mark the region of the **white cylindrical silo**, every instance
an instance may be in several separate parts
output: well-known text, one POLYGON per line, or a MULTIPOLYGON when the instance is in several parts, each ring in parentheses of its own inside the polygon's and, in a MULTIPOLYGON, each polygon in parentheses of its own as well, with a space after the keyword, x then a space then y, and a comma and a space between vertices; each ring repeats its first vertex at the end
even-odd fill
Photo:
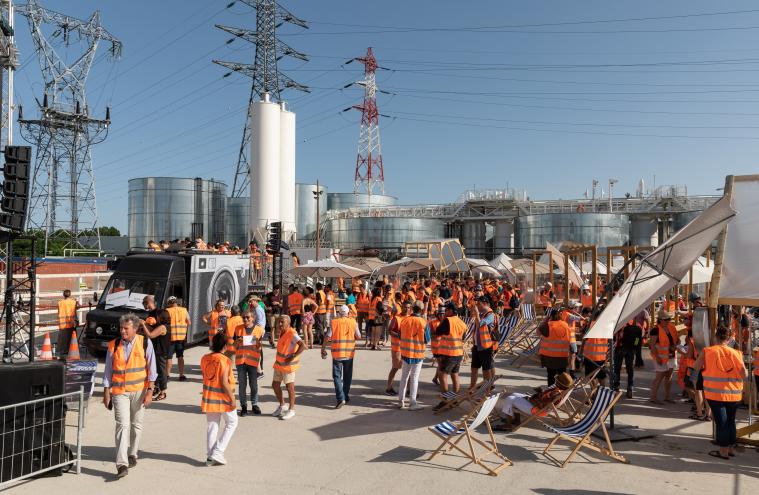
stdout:
POLYGON ((280 218, 283 223, 284 239, 289 241, 295 233, 295 145, 296 120, 295 113, 288 111, 283 102, 280 118, 280 173, 279 196, 279 206, 280 218))
POLYGON ((256 238, 260 246, 263 238, 265 243, 265 235, 261 229, 266 227, 269 223, 281 220, 279 207, 280 181, 280 118, 281 110, 278 104, 270 102, 268 94, 265 93, 263 101, 253 103, 251 111, 250 199, 250 226, 252 238, 256 238))

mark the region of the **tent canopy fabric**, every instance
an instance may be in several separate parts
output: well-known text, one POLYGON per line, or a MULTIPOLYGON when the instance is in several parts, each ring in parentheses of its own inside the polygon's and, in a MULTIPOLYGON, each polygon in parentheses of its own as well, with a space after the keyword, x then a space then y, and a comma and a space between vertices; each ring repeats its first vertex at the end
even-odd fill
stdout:
MULTIPOLYGON (((692 266, 692 271, 693 275, 692 280, 692 284, 702 284, 710 282, 713 274, 714 267, 713 262, 707 266, 706 257, 700 257, 692 266)), ((679 283, 685 285, 691 283, 690 273, 687 273, 679 283)))
POLYGON ((341 262, 346 265, 361 269, 366 270, 371 272, 387 264, 378 258, 374 257, 345 257, 341 262))
MULTIPOLYGON (((515 259, 511 261, 511 263, 514 271, 521 273, 528 274, 532 272, 532 268, 533 262, 531 259, 515 259)), ((539 262, 535 264, 536 272, 538 274, 546 274, 550 273, 549 267, 546 265, 539 262)))
POLYGON ((289 272, 294 275, 299 276, 333 278, 351 278, 364 276, 370 274, 370 272, 328 259, 323 259, 293 268, 289 272))
MULTIPOLYGON (((589 275, 592 274, 593 265, 592 261, 587 261, 582 263, 581 267, 582 273, 589 275)), ((600 261, 596 261, 596 271, 598 275, 607 275, 607 267, 604 263, 600 261)))
POLYGON ((468 264, 470 268, 471 274, 478 274, 489 275, 497 277, 501 275, 499 271, 490 265, 490 263, 484 259, 470 258, 465 258, 465 260, 468 264))
POLYGON ((731 223, 727 230, 719 291, 719 304, 752 305, 759 305, 759 285, 757 281, 759 274, 759 266, 756 262, 755 250, 759 243, 759 176, 733 176, 732 191, 733 205, 739 213, 731 223))
MULTIPOLYGON (((565 256, 557 247, 550 243, 546 243, 546 250, 552 254, 553 261, 557 266, 561 273, 564 273, 565 263, 565 256)), ((577 287, 582 287, 583 282, 580 270, 574 262, 570 259, 568 263, 569 271, 568 275, 569 281, 577 287)), ((543 254, 539 260, 540 263, 547 265, 549 264, 549 254, 543 254)))
POLYGON ((381 275, 387 275, 391 276, 406 273, 411 273, 425 271, 435 267, 437 261, 427 258, 408 258, 406 257, 383 266, 377 269, 377 273, 381 275))
POLYGON ((734 217, 736 212, 731 206, 728 198, 724 197, 703 212, 638 263, 615 296, 609 302, 584 338, 612 338, 615 332, 658 297, 677 284, 686 276, 693 264, 712 242, 727 223, 734 217))
POLYGON ((502 253, 492 260, 491 259, 490 265, 494 268, 499 271, 510 271, 513 269, 511 264, 512 258, 503 253, 502 253))

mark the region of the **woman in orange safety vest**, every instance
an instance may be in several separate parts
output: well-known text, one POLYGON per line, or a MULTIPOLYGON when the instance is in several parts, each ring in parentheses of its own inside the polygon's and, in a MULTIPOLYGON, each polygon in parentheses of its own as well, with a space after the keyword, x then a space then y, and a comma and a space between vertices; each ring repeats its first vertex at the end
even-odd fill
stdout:
POLYGON ((235 412, 236 404, 234 389, 234 377, 231 360, 222 353, 226 345, 226 336, 222 331, 214 335, 211 340, 211 352, 202 357, 200 364, 202 375, 203 385, 201 403, 201 411, 206 414, 207 424, 207 465, 222 465, 226 464, 224 452, 229 443, 238 424, 237 416, 235 412), (225 425, 223 431, 219 434, 222 418, 225 425))
POLYGON ((735 421, 736 411, 742 397, 743 383, 746 376, 746 369, 740 352, 727 346, 730 330, 725 327, 719 327, 716 332, 717 345, 706 347, 696 361, 693 369, 702 370, 704 395, 711 409, 715 427, 716 442, 720 449, 707 452, 711 456, 721 458, 726 460, 735 455, 733 448, 736 442, 736 425, 735 421))

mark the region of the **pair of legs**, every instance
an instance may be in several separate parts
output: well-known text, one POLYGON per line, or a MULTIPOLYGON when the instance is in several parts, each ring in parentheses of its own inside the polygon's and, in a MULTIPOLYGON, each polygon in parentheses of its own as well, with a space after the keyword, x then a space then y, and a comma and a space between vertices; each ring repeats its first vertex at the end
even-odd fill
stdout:
POLYGON ((157 395, 161 400, 166 397, 167 381, 167 357, 164 355, 156 355, 155 357, 157 377, 155 382, 157 395))
POLYGON ((402 367, 402 362, 400 352, 391 350, 391 369, 389 372, 386 387, 386 393, 394 393, 393 384, 396 374, 402 367))
POLYGON ((494 371, 493 353, 492 349, 488 349, 480 350, 475 346, 472 350, 471 372, 470 385, 470 390, 473 390, 477 384, 479 376, 479 369, 482 368, 483 380, 487 381, 493 378, 495 370, 494 371))
POLYGON ((412 407, 417 407, 417 399, 418 384, 420 372, 423 364, 421 361, 417 363, 409 363, 405 361, 402 361, 402 372, 398 395, 398 400, 401 407, 404 407, 404 401, 407 388, 409 389, 410 405, 412 407))
POLYGON ((352 381, 353 363, 353 359, 346 359, 344 360, 333 360, 333 371, 332 369, 333 382, 336 396, 336 400, 339 405, 350 400, 350 390, 352 381))
POLYGON ((67 328, 59 330, 57 341, 57 352, 59 359, 64 360, 66 359, 70 345, 74 328, 67 328))
POLYGON ((441 393, 446 393, 448 390, 448 378, 450 375, 453 388, 453 392, 458 393, 460 389, 460 385, 459 374, 460 366, 463 356, 440 356, 438 366, 437 374, 441 393))
POLYGON ((241 364, 237 366, 239 386, 238 394, 242 412, 247 411, 247 394, 248 386, 250 389, 250 400, 254 410, 257 406, 258 398, 258 381, 257 383, 258 368, 247 364, 241 364))
POLYGON ((144 406, 143 405, 144 395, 147 391, 146 389, 139 392, 129 392, 112 396, 112 401, 116 424, 115 432, 116 456, 116 466, 128 466, 128 458, 133 457, 137 457, 142 430, 142 426, 144 414, 144 406))
POLYGON ((321 344, 324 333, 325 324, 326 318, 326 313, 318 313, 314 315, 313 336, 312 340, 317 344, 321 344))
POLYGON ((275 369, 272 385, 277 400, 280 408, 284 408, 284 398, 281 386, 283 380, 288 393, 288 410, 293 411, 295 410, 295 391, 294 372, 287 373, 283 373, 275 369))
POLYGON ((734 453, 733 447, 736 443, 736 425, 735 420, 736 412, 739 402, 732 402, 718 401, 707 399, 711 410, 715 426, 716 442, 719 447, 719 452, 722 457, 726 458, 734 453))
POLYGON ((658 397, 659 388, 663 383, 664 393, 664 401, 670 401, 671 383, 673 373, 673 369, 668 369, 665 371, 657 371, 651 386, 651 393, 650 400, 657 403, 659 402, 658 397))
POLYGON ((229 412, 224 412, 206 413, 207 423, 207 459, 214 460, 221 463, 225 463, 224 453, 238 425, 238 418, 234 411, 229 412), (224 427, 220 435, 222 420, 224 423, 224 427))
POLYGON ((627 390, 628 394, 632 393, 634 381, 634 372, 635 350, 617 350, 614 355, 614 381, 613 386, 614 390, 619 390, 621 380, 621 376, 622 365, 624 364, 627 376, 627 390))
POLYGON ((180 379, 185 376, 184 373, 185 369, 184 356, 184 341, 172 341, 170 344, 170 348, 166 368, 166 377, 168 381, 172 368, 172 359, 175 354, 177 355, 178 368, 180 379))
POLYGON ((368 314, 364 312, 358 312, 356 318, 357 324, 360 332, 364 332, 365 340, 364 347, 369 347, 371 338, 370 333, 370 328, 368 324, 368 314))
POLYGON ((376 320, 370 320, 371 336, 371 348, 375 349, 378 348, 381 334, 382 334, 382 325, 376 323, 376 320))
POLYGON ((314 342, 313 333, 313 324, 304 325, 303 332, 303 339, 305 344, 307 348, 311 348, 314 342))

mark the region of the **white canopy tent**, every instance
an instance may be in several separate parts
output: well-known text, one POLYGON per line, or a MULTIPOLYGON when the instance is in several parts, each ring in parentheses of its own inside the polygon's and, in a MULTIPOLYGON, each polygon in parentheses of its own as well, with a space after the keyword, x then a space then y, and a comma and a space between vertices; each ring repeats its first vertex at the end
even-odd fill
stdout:
POLYGON ((428 258, 411 258, 405 257, 401 259, 378 268, 376 272, 381 275, 387 275, 392 276, 407 273, 413 273, 428 270, 435 267, 436 261, 428 258))
POLYGON ((328 259, 324 259, 293 268, 289 272, 294 275, 308 277, 341 278, 352 278, 364 276, 370 274, 370 272, 328 259))
POLYGON ((471 273, 477 275, 488 275, 498 277, 501 275, 499 271, 492 266, 488 261, 484 259, 470 258, 465 258, 465 260, 469 265, 471 273))
POLYGON ((693 264, 719 234, 722 229, 736 214, 735 210, 731 207, 729 198, 724 196, 638 263, 615 296, 614 296, 584 338, 612 338, 615 332, 658 297, 677 284, 685 277, 693 264))

